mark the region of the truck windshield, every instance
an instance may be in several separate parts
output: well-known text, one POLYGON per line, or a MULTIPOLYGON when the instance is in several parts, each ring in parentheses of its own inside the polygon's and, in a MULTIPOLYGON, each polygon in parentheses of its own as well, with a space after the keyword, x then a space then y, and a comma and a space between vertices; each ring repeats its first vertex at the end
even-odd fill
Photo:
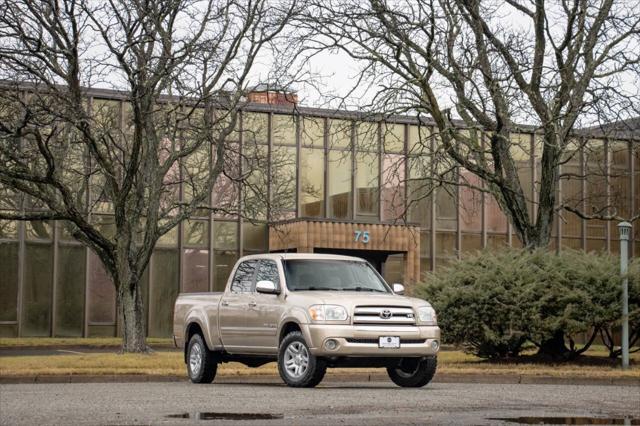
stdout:
POLYGON ((342 260, 325 260, 293 259, 283 261, 284 270, 287 288, 292 291, 355 291, 389 293, 389 288, 376 271, 367 262, 342 260))

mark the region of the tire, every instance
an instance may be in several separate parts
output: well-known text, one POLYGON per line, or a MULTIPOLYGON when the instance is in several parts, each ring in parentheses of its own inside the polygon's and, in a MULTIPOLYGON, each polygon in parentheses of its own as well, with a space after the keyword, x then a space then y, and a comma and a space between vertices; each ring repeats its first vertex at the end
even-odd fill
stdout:
POLYGON ((437 357, 427 357, 422 359, 416 358, 403 358, 399 366, 387 367, 387 372, 391 380, 397 385, 403 387, 422 387, 429 383, 434 377, 437 367, 437 357))
POLYGON ((278 356, 278 368, 280 376, 287 385, 291 387, 314 387, 321 382, 326 372, 326 364, 324 360, 313 355, 310 351, 301 332, 295 331, 285 336, 280 345, 278 356))
POLYGON ((188 345, 186 362, 188 375, 191 381, 191 382, 200 384, 205 383, 211 383, 214 379, 217 369, 217 363, 213 353, 208 349, 203 337, 199 334, 194 334, 191 338, 188 345))

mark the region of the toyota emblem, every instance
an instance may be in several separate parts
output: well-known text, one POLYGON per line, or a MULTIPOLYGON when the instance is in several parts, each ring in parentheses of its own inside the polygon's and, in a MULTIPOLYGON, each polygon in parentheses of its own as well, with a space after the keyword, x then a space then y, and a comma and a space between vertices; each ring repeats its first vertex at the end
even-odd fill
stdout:
POLYGON ((392 314, 390 310, 384 310, 380 312, 380 317, 383 319, 387 319, 391 318, 392 314))

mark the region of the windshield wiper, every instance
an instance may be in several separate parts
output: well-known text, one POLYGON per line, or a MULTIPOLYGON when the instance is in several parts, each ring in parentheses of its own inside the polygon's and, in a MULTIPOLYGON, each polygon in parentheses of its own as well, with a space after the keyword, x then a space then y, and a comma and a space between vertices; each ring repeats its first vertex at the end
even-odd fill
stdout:
POLYGON ((378 289, 368 287, 356 286, 357 287, 347 288, 342 289, 345 291, 362 291, 381 292, 385 292, 385 291, 378 289))
POLYGON ((309 286, 311 287, 303 288, 297 288, 296 291, 341 291, 341 289, 328 287, 323 287, 309 286))

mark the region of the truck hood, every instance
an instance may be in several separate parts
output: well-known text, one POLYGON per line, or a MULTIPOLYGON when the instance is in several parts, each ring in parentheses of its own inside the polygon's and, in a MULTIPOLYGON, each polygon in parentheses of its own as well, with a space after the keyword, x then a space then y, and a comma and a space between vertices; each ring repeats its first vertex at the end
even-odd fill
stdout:
POLYGON ((356 306, 394 306, 411 307, 416 308, 420 306, 431 305, 424 300, 415 298, 385 293, 377 293, 350 291, 295 291, 288 294, 289 301, 294 303, 299 306, 309 306, 317 304, 334 304, 344 306, 350 314, 356 306))

